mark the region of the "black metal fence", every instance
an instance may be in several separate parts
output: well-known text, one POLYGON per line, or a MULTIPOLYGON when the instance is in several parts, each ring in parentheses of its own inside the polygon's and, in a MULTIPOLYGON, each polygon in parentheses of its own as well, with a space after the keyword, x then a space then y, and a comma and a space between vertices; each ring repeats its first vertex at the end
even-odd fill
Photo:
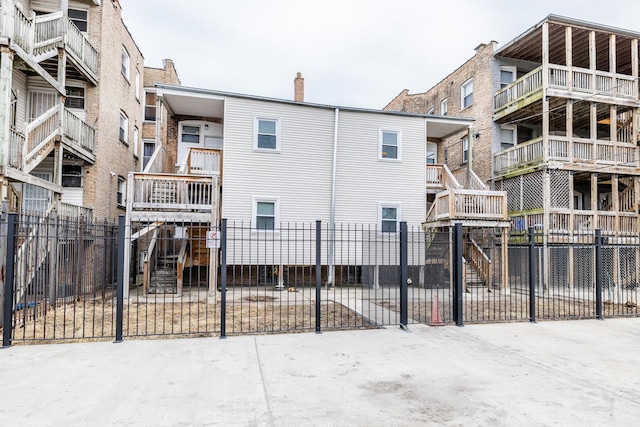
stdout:
POLYGON ((58 218, 54 215, 39 216, 8 214, 0 224, 0 257, 5 263, 2 301, 3 347, 15 342, 106 339, 119 341, 127 337, 166 336, 209 336, 364 328, 421 323, 433 325, 630 316, 638 316, 638 279, 640 275, 640 248, 636 241, 599 236, 543 235, 541 231, 511 232, 501 229, 455 227, 425 231, 401 223, 399 232, 383 232, 369 225, 340 225, 332 228, 320 222, 283 224, 276 230, 255 229, 249 224, 224 220, 219 230, 202 223, 151 221, 126 224, 88 223, 78 219, 58 218))

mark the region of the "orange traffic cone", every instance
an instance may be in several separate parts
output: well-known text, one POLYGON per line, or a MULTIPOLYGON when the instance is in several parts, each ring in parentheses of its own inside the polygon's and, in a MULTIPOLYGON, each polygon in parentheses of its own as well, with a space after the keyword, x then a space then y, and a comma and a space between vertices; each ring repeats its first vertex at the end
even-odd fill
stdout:
POLYGON ((443 326, 445 325, 440 315, 438 304, 438 299, 436 294, 433 298, 432 305, 431 322, 429 322, 430 327, 431 326, 443 326))

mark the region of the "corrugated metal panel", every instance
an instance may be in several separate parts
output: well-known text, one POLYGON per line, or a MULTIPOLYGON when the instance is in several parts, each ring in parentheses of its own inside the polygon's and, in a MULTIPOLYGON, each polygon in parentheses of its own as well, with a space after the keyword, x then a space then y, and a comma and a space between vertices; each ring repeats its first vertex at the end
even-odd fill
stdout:
POLYGON ((226 111, 224 125, 223 216, 236 220, 251 221, 253 197, 279 197, 281 222, 298 221, 308 222, 318 219, 328 222, 330 210, 334 114, 332 110, 305 107, 246 99, 228 98, 225 104, 226 111), (280 120, 281 136, 281 151, 277 153, 255 151, 253 147, 254 119, 256 115, 280 120))

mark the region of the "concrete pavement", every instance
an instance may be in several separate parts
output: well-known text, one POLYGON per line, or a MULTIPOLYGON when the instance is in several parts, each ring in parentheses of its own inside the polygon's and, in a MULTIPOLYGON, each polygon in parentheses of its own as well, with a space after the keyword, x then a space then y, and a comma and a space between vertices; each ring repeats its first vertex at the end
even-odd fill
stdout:
POLYGON ((436 328, 413 324, 408 332, 395 328, 375 330, 231 337, 224 340, 216 338, 128 341, 118 344, 108 343, 55 344, 32 346, 17 346, 0 350, 0 426, 208 426, 427 426, 640 426, 640 318, 554 322, 499 324, 436 328))

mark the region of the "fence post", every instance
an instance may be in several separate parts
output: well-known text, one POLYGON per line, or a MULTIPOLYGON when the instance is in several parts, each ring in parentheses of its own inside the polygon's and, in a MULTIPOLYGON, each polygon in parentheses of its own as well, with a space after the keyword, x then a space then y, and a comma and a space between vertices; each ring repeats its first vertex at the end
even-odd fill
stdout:
POLYGON ((407 329, 408 319, 408 239, 407 224, 405 220, 400 223, 400 327, 403 329, 407 329))
POLYGON ((118 343, 122 342, 123 338, 123 317, 124 295, 124 260, 124 245, 131 242, 125 242, 125 215, 118 215, 117 254, 117 287, 116 310, 116 331, 115 342, 118 343))
POLYGON ((321 278, 321 221, 317 219, 316 224, 316 291, 315 314, 316 318, 315 323, 315 332, 320 335, 321 331, 321 285, 322 287, 321 278))
POLYGON ((7 231, 6 258, 5 263, 6 267, 6 271, 4 284, 5 288, 4 296, 3 331, 2 346, 7 347, 11 346, 11 339, 13 324, 12 320, 13 308, 14 263, 16 232, 16 223, 17 213, 9 213, 7 217, 7 231))
POLYGON ((463 286, 463 280, 462 243, 463 239, 462 232, 462 223, 455 223, 453 229, 452 265, 453 271, 453 284, 454 296, 453 315, 456 325, 461 327, 464 326, 463 305, 463 295, 464 291, 463 286))
POLYGON ((221 250, 221 273, 220 278, 221 306, 220 312, 221 318, 221 322, 220 339, 226 339, 226 302, 227 280, 227 219, 222 217, 221 222, 220 246, 221 250))
POLYGON ((603 321, 602 306, 602 240, 601 229, 595 229, 595 266, 596 302, 596 318, 603 321))
POLYGON ((529 255, 529 299, 530 323, 536 323, 536 261, 535 238, 535 234, 534 227, 528 227, 529 249, 528 247, 529 255))

